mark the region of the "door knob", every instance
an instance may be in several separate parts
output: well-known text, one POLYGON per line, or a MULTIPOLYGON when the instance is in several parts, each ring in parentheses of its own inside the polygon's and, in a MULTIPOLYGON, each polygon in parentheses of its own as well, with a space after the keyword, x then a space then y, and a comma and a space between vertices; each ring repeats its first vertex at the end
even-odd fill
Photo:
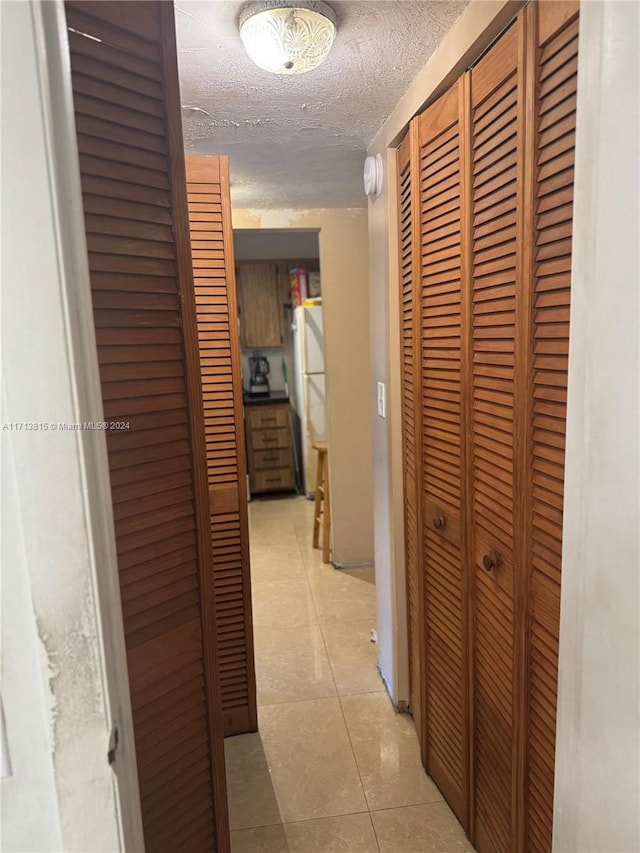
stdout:
POLYGON ((443 515, 433 517, 433 524, 434 528, 438 530, 444 527, 446 523, 446 519, 443 515))
POLYGON ((483 566, 486 571, 490 572, 498 568, 498 555, 494 552, 492 552, 483 556, 483 566))

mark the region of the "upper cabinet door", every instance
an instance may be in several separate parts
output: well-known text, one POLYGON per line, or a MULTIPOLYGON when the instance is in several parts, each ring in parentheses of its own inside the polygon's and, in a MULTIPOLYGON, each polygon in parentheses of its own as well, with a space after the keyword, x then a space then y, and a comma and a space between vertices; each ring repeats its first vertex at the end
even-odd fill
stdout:
POLYGON ((247 349, 278 348, 283 345, 283 313, 278 294, 277 277, 277 265, 272 262, 243 262, 238 264, 238 296, 240 316, 241 340, 242 347, 247 349))

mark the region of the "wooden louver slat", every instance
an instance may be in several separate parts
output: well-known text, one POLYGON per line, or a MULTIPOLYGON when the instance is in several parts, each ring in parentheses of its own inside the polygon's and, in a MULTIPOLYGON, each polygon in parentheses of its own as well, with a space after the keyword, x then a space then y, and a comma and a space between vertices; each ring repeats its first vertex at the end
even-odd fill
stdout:
POLYGON ((246 474, 237 315, 232 239, 230 231, 230 203, 227 159, 222 157, 188 156, 186 160, 189 215, 194 266, 197 321, 204 407, 213 555, 213 573, 218 633, 218 657, 220 669, 224 733, 230 735, 257 730, 257 720, 249 561, 246 474))
POLYGON ((212 611, 211 562, 206 483, 201 475, 204 446, 188 236, 173 16, 170 5, 156 2, 67 2, 66 8, 89 262, 105 419, 125 423, 128 428, 106 432, 145 843, 147 853, 167 853, 179 850, 228 851, 229 845, 219 687, 216 671, 215 615, 212 611))
POLYGON ((459 83, 424 112, 418 122, 418 158, 414 181, 420 192, 419 296, 420 352, 420 445, 422 473, 423 601, 427 649, 424 665, 427 768, 463 824, 467 823, 467 800, 465 786, 465 671, 463 633, 463 587, 461 525, 461 335, 460 311, 461 305, 461 160, 459 115, 463 84, 459 83))

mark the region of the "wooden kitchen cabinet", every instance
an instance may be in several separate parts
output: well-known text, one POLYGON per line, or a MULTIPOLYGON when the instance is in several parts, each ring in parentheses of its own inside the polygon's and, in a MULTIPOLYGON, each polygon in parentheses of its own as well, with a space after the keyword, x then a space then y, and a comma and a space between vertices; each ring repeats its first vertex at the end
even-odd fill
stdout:
POLYGON ((293 490, 295 486, 293 463, 293 453, 288 404, 270 405, 262 404, 255 406, 247 406, 246 413, 247 444, 251 493, 259 493, 273 491, 293 490))
POLYGON ((241 345, 243 349, 280 348, 283 344, 283 312, 278 290, 277 266, 274 262, 260 261, 258 262, 240 262, 237 268, 237 280, 240 322, 241 345))

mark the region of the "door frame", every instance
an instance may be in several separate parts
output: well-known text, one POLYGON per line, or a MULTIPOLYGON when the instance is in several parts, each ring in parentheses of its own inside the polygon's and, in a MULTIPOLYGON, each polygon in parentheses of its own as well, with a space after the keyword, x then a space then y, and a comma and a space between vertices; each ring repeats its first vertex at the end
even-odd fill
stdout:
MULTIPOLYGON (((66 19, 63 1, 39 2, 32 0, 30 7, 36 44, 42 110, 41 123, 49 170, 49 188, 59 263, 59 277, 65 314, 65 333, 68 377, 75 397, 77 420, 90 422, 104 419, 91 294, 72 89, 66 19)), ((103 431, 78 430, 78 463, 81 471, 91 572, 89 581, 96 612, 95 650, 102 678, 106 717, 112 733, 117 726, 118 739, 114 771, 114 799, 123 850, 142 851, 144 846, 118 569, 106 439, 103 431)), ((39 482, 42 491, 55 495, 57 483, 39 482)), ((110 741, 105 737, 105 762, 110 741)), ((76 709, 72 706, 65 710, 71 715, 76 709)))

